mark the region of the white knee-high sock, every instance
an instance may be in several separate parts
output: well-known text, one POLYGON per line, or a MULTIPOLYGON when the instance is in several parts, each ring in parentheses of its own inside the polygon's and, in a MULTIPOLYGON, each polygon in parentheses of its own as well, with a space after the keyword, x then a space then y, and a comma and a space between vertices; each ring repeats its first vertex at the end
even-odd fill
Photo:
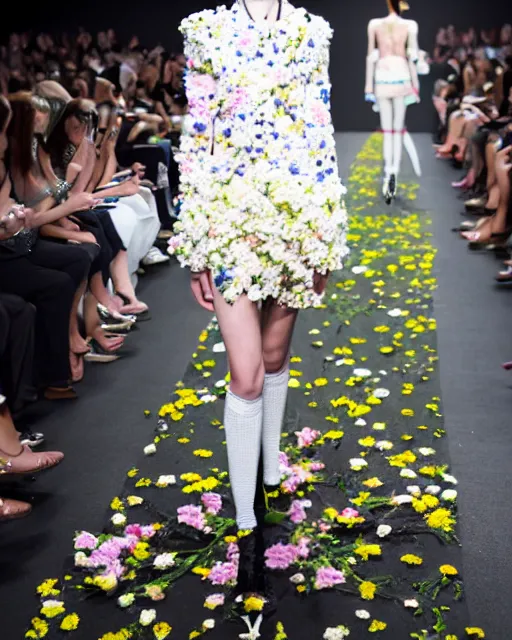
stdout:
POLYGON ((257 524, 254 509, 254 505, 258 468, 261 446, 262 420, 262 397, 252 401, 243 399, 228 391, 226 397, 224 417, 224 424, 226 435, 230 482, 235 505, 237 525, 241 529, 254 529, 257 524))
POLYGON ((282 426, 285 410, 288 391, 289 373, 288 362, 280 371, 274 374, 266 374, 264 379, 263 396, 263 449, 264 483, 273 486, 280 484, 279 460, 280 441, 282 426))

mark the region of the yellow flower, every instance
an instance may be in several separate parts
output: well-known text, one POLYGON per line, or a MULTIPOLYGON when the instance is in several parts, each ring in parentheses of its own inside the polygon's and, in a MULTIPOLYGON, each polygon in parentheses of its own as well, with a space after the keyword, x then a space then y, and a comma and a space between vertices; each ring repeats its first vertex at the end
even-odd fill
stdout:
POLYGON ((442 565, 439 569, 441 574, 445 576, 454 576, 458 575, 458 570, 454 567, 451 565, 442 565))
POLYGON ((368 545, 362 545, 356 548, 355 551, 356 554, 361 556, 365 561, 369 559, 370 556, 380 556, 382 553, 381 547, 376 544, 370 544, 368 545))
POLYGON ((296 588, 296 589, 298 593, 302 593, 306 591, 306 586, 304 585, 298 585, 296 588))
POLYGON ((285 632, 282 622, 278 622, 276 626, 276 634, 274 638, 274 640, 287 640, 288 638, 287 634, 285 632))
POLYGON ((32 630, 28 631, 25 637, 28 638, 33 638, 37 640, 44 638, 48 634, 49 628, 48 623, 40 618, 32 618, 31 625, 32 623, 32 630))
POLYGON ((58 583, 58 579, 47 579, 37 587, 37 593, 43 597, 56 596, 60 594, 60 590, 54 588, 58 583))
POLYGON ((344 436, 344 432, 340 430, 331 430, 329 431, 323 435, 323 439, 337 440, 342 438, 344 436))
POLYGON ((320 387, 326 386, 328 383, 328 379, 326 378, 316 378, 314 382, 315 386, 320 387))
POLYGON ((379 333, 385 333, 390 331, 390 329, 388 326, 382 325, 374 328, 374 332, 379 333))
POLYGON ((401 414, 404 416, 408 417, 412 417, 416 414, 415 413, 413 409, 405 408, 406 409, 402 409, 401 414))
POLYGON ((405 564, 412 565, 420 565, 423 563, 423 559, 418 556, 411 554, 406 554, 399 559, 405 564))
POLYGON ((143 498, 136 496, 128 496, 127 498, 127 502, 130 507, 138 506, 144 502, 143 498))
POLYGON ((132 469, 128 471, 127 476, 131 478, 135 477, 138 473, 140 471, 136 468, 132 468, 132 469))
POLYGON ((410 464, 414 463, 417 459, 416 455, 412 451, 408 450, 401 454, 397 454, 393 456, 388 457, 388 459, 390 466, 394 466, 404 468, 410 464))
POLYGON ((358 441, 359 445, 363 446, 364 447, 372 447, 376 444, 376 440, 373 436, 368 436, 368 437, 361 439, 358 441))
POLYGON ((290 376, 293 377, 300 377, 304 374, 302 372, 297 370, 291 369, 289 372, 290 376))
POLYGON ((102 591, 109 592, 116 588, 118 582, 116 576, 111 573, 104 576, 99 575, 94 577, 93 582, 94 585, 102 590, 102 591))
POLYGON ((336 509, 331 507, 324 510, 323 517, 329 520, 334 520, 338 515, 338 513, 336 509))
POLYGON ((369 581, 364 581, 359 584, 359 591, 362 599, 367 600, 373 600, 375 596, 377 590, 377 586, 373 583, 369 581))
POLYGON ((63 619, 61 623, 60 628, 65 631, 72 631, 77 629, 80 619, 78 615, 74 613, 68 615, 63 619))
POLYGON ((112 501, 110 506, 112 510, 117 511, 119 511, 123 509, 124 505, 122 501, 117 497, 112 500, 112 501))
POLYGON ((437 471, 435 466, 426 466, 419 469, 419 473, 426 476, 430 477, 434 477, 435 476, 437 471))
POLYGON ((138 542, 133 551, 133 555, 137 560, 142 561, 148 559, 152 554, 148 551, 149 547, 149 544, 145 542, 138 542))
POLYGON ((236 543, 237 541, 237 537, 235 536, 226 536, 224 539, 225 542, 229 544, 232 543, 236 543))
POLYGON ((186 444, 190 442, 190 439, 186 437, 182 437, 177 440, 177 442, 180 444, 186 444))
POLYGON ((193 573, 200 576, 204 579, 206 579, 210 573, 211 571, 210 569, 201 567, 195 567, 192 569, 192 573, 193 573))
POLYGON ((249 613, 253 611, 261 612, 263 609, 265 603, 264 599, 252 596, 245 599, 244 606, 245 612, 249 613))
POLYGON ((153 632, 156 640, 164 640, 171 634, 172 628, 168 623, 164 622, 160 622, 153 627, 153 632))
POLYGON ((201 636, 201 633, 197 631, 192 631, 189 635, 189 640, 195 640, 195 638, 197 638, 201 636))
POLYGON ((387 628, 387 624, 384 622, 376 620, 373 620, 369 628, 369 632, 374 633, 374 632, 383 631, 387 628))
POLYGON ((369 488, 378 488, 384 484, 384 483, 380 481, 377 477, 375 477, 367 480, 362 483, 365 486, 369 488))
POLYGON ((452 634, 450 634, 446 636, 445 640, 458 640, 457 636, 452 634))
POLYGON ((424 516, 427 523, 429 527, 436 529, 441 529, 446 532, 452 531, 455 524, 455 520, 452 516, 451 512, 448 509, 440 508, 433 512, 424 516))
POLYGON ((202 449, 198 449, 193 452, 193 455, 197 457, 205 458, 209 458, 213 456, 213 452, 209 450, 202 449))
POLYGON ((295 356, 290 359, 291 364, 292 363, 298 363, 302 362, 302 358, 298 356, 295 356))
POLYGON ((476 638, 481 639, 485 638, 485 633, 481 628, 475 627, 466 627, 465 631, 468 636, 476 636, 476 638))
POLYGON ((390 346, 384 346, 379 349, 379 351, 384 355, 388 355, 393 353, 394 351, 394 347, 390 346))
POLYGON ((185 482, 192 483, 197 482, 202 480, 202 478, 199 474, 195 473, 185 473, 180 476, 180 479, 184 480, 185 482))
POLYGON ((149 487, 152 483, 150 479, 148 478, 140 478, 135 485, 136 488, 147 487, 149 487))
POLYGON ((65 612, 64 602, 58 601, 54 601, 50 600, 45 602, 44 601, 40 613, 46 617, 51 619, 65 612))

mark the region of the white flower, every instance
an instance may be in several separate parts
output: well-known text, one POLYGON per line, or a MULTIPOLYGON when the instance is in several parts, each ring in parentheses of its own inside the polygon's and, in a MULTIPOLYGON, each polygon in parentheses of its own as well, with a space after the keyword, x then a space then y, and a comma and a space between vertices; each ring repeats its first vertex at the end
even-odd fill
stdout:
POLYGON ((372 372, 368 369, 360 368, 358 368, 353 371, 354 376, 363 378, 367 378, 371 376, 372 372))
POLYGON ((430 485, 425 489, 425 493, 435 496, 439 494, 441 492, 441 488, 439 486, 435 485, 430 485))
POLYGON ((353 458, 348 461, 352 470, 359 471, 368 466, 368 465, 367 461, 361 458, 353 458))
POLYGON ((323 636, 323 640, 342 640, 350 634, 350 630, 346 627, 341 625, 335 628, 331 627, 332 628, 327 628, 323 636))
POLYGON ((90 561, 88 557, 84 552, 80 551, 74 555, 75 566, 80 567, 89 567, 90 565, 90 561))
POLYGON ((388 525, 379 525, 376 532, 378 537, 383 538, 387 536, 391 533, 392 529, 392 527, 388 525))
POLYGON ((156 446, 154 443, 149 445, 144 448, 144 454, 148 456, 151 455, 155 454, 157 449, 156 450, 156 446))
POLYGON ((387 376, 388 375, 386 371, 385 370, 381 370, 380 369, 379 374, 383 376, 387 376))
POLYGON ((383 399, 389 397, 390 393, 391 392, 387 389, 383 388, 374 389, 373 396, 379 399, 383 399))
POLYGON ((398 308, 393 309, 388 311, 388 316, 395 318, 401 316, 402 314, 402 310, 398 308))
POLYGON ((175 485, 176 483, 176 479, 175 475, 163 475, 158 478, 158 480, 156 484, 160 487, 166 487, 170 485, 175 485))
POLYGON ((203 629, 211 630, 212 629, 215 627, 215 620, 213 619, 207 619, 203 621, 202 626, 203 629))
POLYGON ((122 608, 126 608, 130 606, 134 603, 135 599, 135 595, 131 593, 130 593, 122 595, 118 599, 118 605, 122 608))
POLYGON ((201 401, 204 403, 211 403, 216 401, 217 400, 217 396, 210 394, 209 394, 202 397, 201 396, 201 401))
POLYGON ((141 614, 140 615, 139 621, 142 626, 148 626, 152 624, 156 618, 157 614, 155 609, 151 609, 149 610, 142 610, 141 614))
POLYGON ((413 495, 413 496, 417 496, 421 494, 421 489, 419 486, 415 485, 411 485, 407 487, 408 494, 409 493, 413 495))
POLYGON ((328 362, 332 362, 334 359, 334 357, 329 355, 325 357, 324 360, 328 362))
POLYGON ((112 516, 111 520, 114 525, 119 526, 126 524, 127 517, 120 513, 116 513, 116 514, 112 516))
POLYGON ((366 426, 367 424, 367 423, 363 418, 359 418, 355 423, 355 426, 362 427, 366 426))
POLYGON ((386 430, 386 424, 377 422, 378 423, 374 423, 372 429, 377 431, 381 431, 386 430))
POLYGON ((419 453, 424 456, 430 456, 435 454, 436 453, 435 449, 426 447, 424 447, 418 449, 419 453))
POLYGON ((391 450, 394 446, 392 442, 388 441, 379 441, 375 444, 375 448, 381 451, 387 450, 391 450))
POLYGON ((154 561, 154 565, 156 569, 164 570, 169 568, 175 565, 175 553, 165 553, 157 556, 154 561))
POLYGON ((368 270, 368 267, 366 266, 360 265, 362 266, 355 266, 352 268, 352 272, 357 275, 364 273, 368 270))
POLYGON ((457 485, 458 483, 457 479, 453 476, 448 474, 443 474, 443 476, 442 477, 445 482, 457 485))
POLYGON ((226 348, 224 342, 219 342, 221 343, 216 343, 213 347, 213 352, 216 353, 222 353, 226 351, 226 348))
POLYGON ((300 584, 305 582, 305 577, 304 575, 300 573, 297 573, 290 577, 290 582, 292 582, 294 584, 300 584))
POLYGON ((419 604, 417 600, 415 599, 409 599, 404 601, 404 606, 407 608, 412 608, 417 609, 419 606, 419 604))
POLYGON ((441 499, 447 501, 455 501, 457 498, 457 491, 453 489, 446 489, 441 495, 441 499))
POLYGON ((220 388, 222 388, 226 386, 227 385, 227 381, 225 380, 219 380, 219 381, 215 383, 215 387, 220 388))
POLYGON ((336 359, 335 366, 337 366, 338 367, 343 365, 345 363, 345 359, 338 359, 337 361, 336 359))
POLYGON ((413 479, 417 478, 417 474, 412 470, 408 469, 402 469, 399 475, 403 478, 409 479, 413 479))
POLYGON ((394 496, 391 501, 393 505, 399 506, 404 504, 408 504, 412 503, 413 499, 413 497, 409 495, 397 495, 399 496, 394 496))
POLYGON ((350 555, 347 559, 347 561, 350 565, 354 565, 357 564, 357 561, 355 557, 351 556, 350 555))
POLYGON ((367 610, 356 610, 355 614, 359 619, 366 620, 370 619, 371 615, 370 614, 367 610))

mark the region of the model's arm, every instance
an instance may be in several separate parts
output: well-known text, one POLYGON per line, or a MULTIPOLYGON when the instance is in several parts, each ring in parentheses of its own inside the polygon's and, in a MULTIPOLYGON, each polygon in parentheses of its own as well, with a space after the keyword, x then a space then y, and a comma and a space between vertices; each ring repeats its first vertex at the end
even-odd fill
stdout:
POLYGON ((376 25, 374 19, 368 23, 368 48, 366 62, 366 71, 365 94, 370 95, 374 95, 374 81, 375 67, 378 60, 378 50, 376 47, 376 42, 375 29, 376 25))
POLYGON ((419 30, 417 22, 411 20, 409 23, 409 32, 407 54, 411 76, 412 86, 419 96, 419 84, 417 68, 417 63, 419 59, 419 55, 418 34, 419 30))

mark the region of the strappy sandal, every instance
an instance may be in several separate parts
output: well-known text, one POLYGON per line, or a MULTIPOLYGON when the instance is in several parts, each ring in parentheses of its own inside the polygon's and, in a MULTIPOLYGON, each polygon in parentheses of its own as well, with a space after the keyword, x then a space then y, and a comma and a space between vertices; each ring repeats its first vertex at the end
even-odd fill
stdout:
POLYGON ((39 473, 54 467, 61 463, 64 457, 63 452, 42 452, 34 453, 26 444, 17 455, 10 456, 0 451, 0 476, 15 476, 39 473), (25 463, 21 457, 28 454, 28 458, 25 463), (28 462, 33 460, 33 464, 28 462))
POLYGON ((26 516, 31 512, 32 508, 30 504, 10 499, 4 499, 0 498, 0 522, 2 522, 22 518, 26 516))
POLYGON ((503 270, 499 271, 499 272, 495 278, 496 282, 503 284, 505 284, 512 283, 512 265, 508 265, 506 270, 503 270))

